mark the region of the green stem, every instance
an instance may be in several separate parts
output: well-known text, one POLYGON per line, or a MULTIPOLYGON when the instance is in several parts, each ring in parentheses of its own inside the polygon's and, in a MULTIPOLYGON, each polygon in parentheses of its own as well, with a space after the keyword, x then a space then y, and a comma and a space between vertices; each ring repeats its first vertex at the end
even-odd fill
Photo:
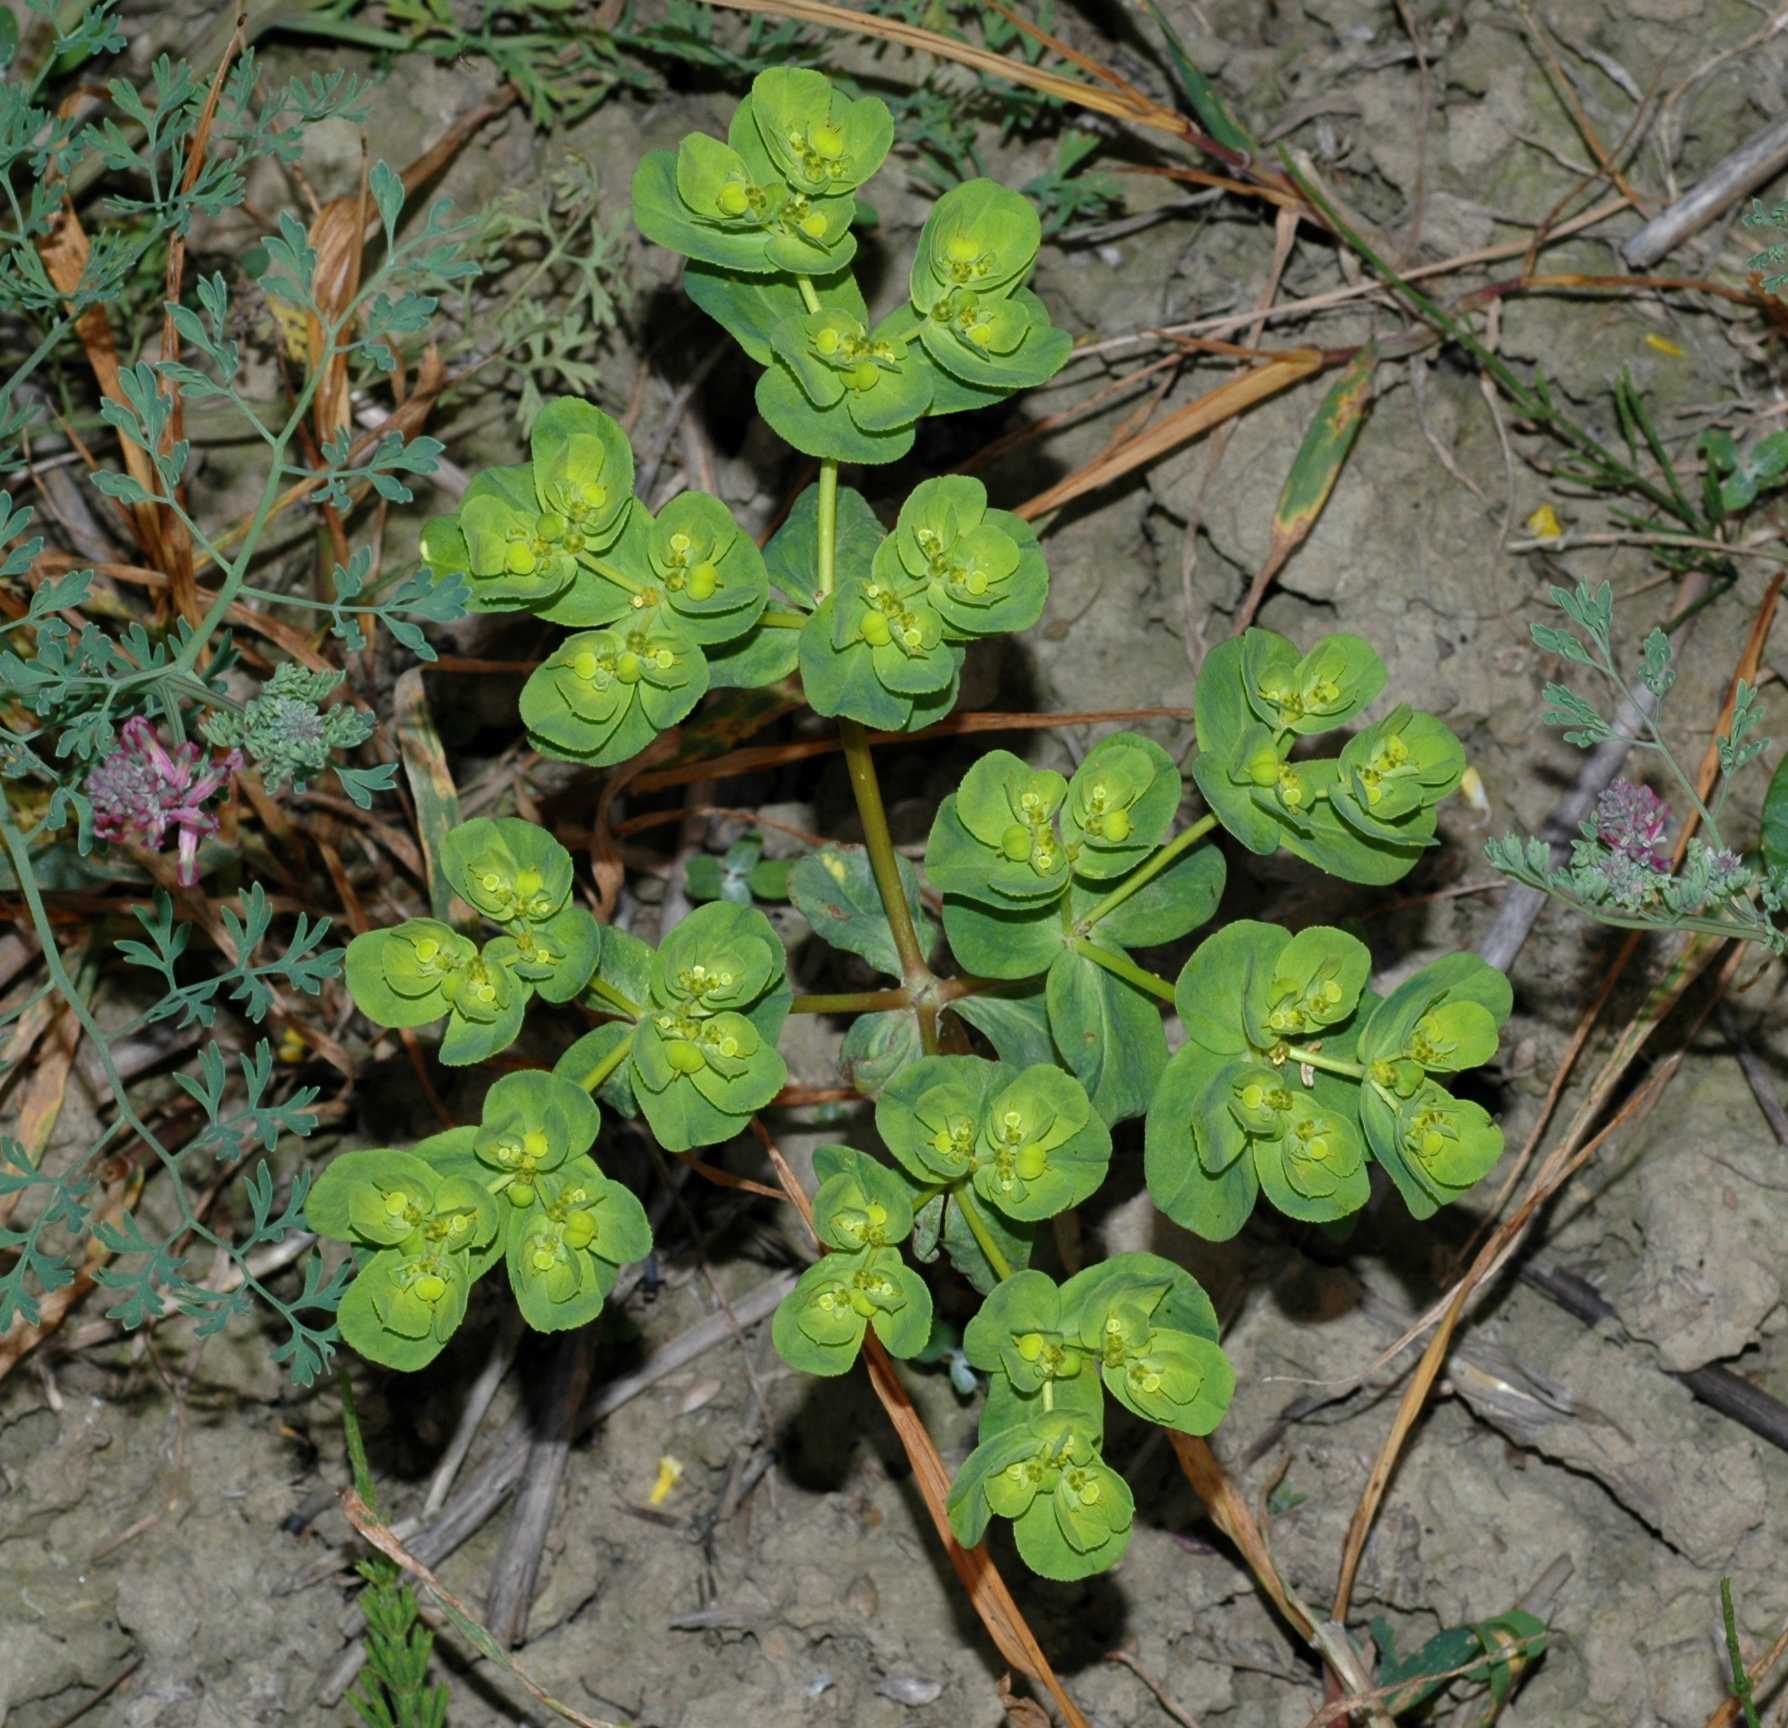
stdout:
POLYGON ((1218 825, 1214 814, 1207 813, 1160 849, 1154 855, 1096 904, 1080 923, 1080 930, 1089 931, 1099 922, 1164 871, 1180 856, 1200 841, 1218 825))
POLYGON ((1002 1281, 1010 1277, 1013 1269, 997 1245, 971 1196, 968 1185, 966 1181, 952 1189, 950 1197, 956 1201, 971 1232, 992 1269, 1002 1281))
POLYGON ((1760 1728, 1760 1721, 1755 1707, 1752 1683, 1744 1661, 1737 1631, 1730 1577, 1722 1577, 1720 1585, 1722 1618, 1732 1677, 1732 1693, 1740 1705, 1747 1728, 1760 1728))
POLYGON ((840 719, 840 731, 847 766, 878 892, 888 919, 904 975, 909 984, 927 982, 929 974, 899 873, 898 859, 884 807, 867 735, 860 723, 847 718, 840 719))
POLYGON ((118 1114, 168 1173, 181 1231, 217 1250, 235 1264, 244 1285, 298 1333, 316 1337, 315 1332, 298 1319, 298 1311, 279 1298, 252 1270, 244 1253, 228 1238, 209 1228, 194 1211, 181 1178, 179 1159, 160 1140, 131 1102, 126 1084, 111 1055, 107 1034, 95 1019, 85 997, 65 967, 33 868, 28 839, 11 820, 4 802, 0 800, 0 838, 11 861, 50 980, 87 1037, 116 1104, 118 1114))
POLYGON ((817 602, 822 602, 831 595, 835 587, 836 561, 838 462, 832 459, 823 459, 820 466, 818 501, 818 531, 819 545, 817 602))
POLYGON ((806 614, 794 610, 767 609, 760 615, 759 623, 766 627, 777 628, 802 629, 808 621, 806 614))
POLYGON ((910 992, 905 987, 878 991, 809 994, 794 996, 790 1012, 798 1014, 857 1014, 904 1009, 913 1006, 910 992))
POLYGON ((599 977, 593 977, 587 988, 628 1018, 637 1021, 643 1013, 642 1007, 599 977))
POLYGON ((796 274, 795 280, 806 309, 810 314, 819 312, 822 308, 818 295, 810 279, 804 275, 796 274))
POLYGON ((1355 1079, 1363 1079, 1366 1071, 1364 1065, 1326 1056, 1315 1050, 1297 1046, 1287 1046, 1287 1059, 1312 1068, 1355 1079))
POLYGON ((1072 937, 1067 944, 1072 950, 1116 976, 1170 1004, 1174 1001, 1174 986, 1165 979, 1142 967, 1124 955, 1083 937, 1072 937))
POLYGON ((594 1095, 601 1086, 620 1066, 630 1053, 635 1034, 630 1031, 604 1058, 579 1081, 584 1090, 594 1095))

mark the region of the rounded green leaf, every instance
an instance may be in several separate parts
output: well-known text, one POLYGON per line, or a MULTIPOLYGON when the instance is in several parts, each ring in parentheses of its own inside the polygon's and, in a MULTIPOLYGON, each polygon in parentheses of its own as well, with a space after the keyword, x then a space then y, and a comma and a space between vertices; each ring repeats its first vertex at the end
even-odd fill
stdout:
POLYGON ((987 1101, 976 1140, 975 1190, 1008 1216, 1025 1222, 1046 1219, 1088 1198, 1103 1181, 1111 1155, 1111 1136, 1078 1080, 1052 1065, 1038 1065, 1019 1074, 987 1101))
POLYGON ((1153 1203, 1174 1222, 1209 1241, 1233 1239, 1251 1215, 1258 1193, 1258 1179, 1252 1159, 1235 1154, 1219 1174, 1212 1174, 1201 1159, 1198 1128, 1212 1082, 1226 1066, 1224 1058, 1189 1042, 1169 1060, 1148 1110, 1145 1125, 1145 1178, 1153 1203))
POLYGON ((543 517, 540 527, 577 558, 598 554, 620 537, 633 504, 634 464, 630 441, 618 423, 593 404, 579 398, 561 397, 548 401, 534 420, 529 439, 536 492, 543 517))
POLYGON ((1343 1111, 1327 1108, 1298 1092, 1283 1136, 1253 1141, 1255 1162, 1262 1190, 1273 1205, 1288 1216, 1311 1222, 1331 1222, 1360 1210, 1371 1196, 1364 1149, 1359 1126, 1343 1111))
POLYGON ((1120 877, 1144 861, 1170 830, 1181 799, 1182 781, 1171 757, 1158 745, 1135 733, 1121 732, 1102 740, 1086 757, 1070 781, 1061 817, 1062 837, 1069 847, 1076 877, 1099 881, 1120 877))
POLYGON ((817 408, 786 362, 779 357, 759 377, 755 394, 757 409, 767 424, 787 443, 803 453, 821 459, 876 465, 897 461, 909 453, 915 440, 911 422, 877 429, 866 429, 841 397, 829 408, 817 408))
POLYGON ((794 190, 814 195, 852 191, 874 175, 893 143, 893 120, 887 105, 872 96, 853 100, 838 92, 823 73, 806 69, 776 67, 759 74, 753 81, 749 105, 758 134, 776 168, 794 190))
POLYGON ((1204 940, 1188 959, 1175 983, 1175 1005, 1189 1040, 1212 1054, 1228 1057, 1245 1056, 1255 1049, 1244 1007, 1251 995, 1262 1003, 1274 966, 1293 938, 1287 931, 1257 920, 1236 919, 1204 940))
POLYGON ((478 818, 448 830, 442 849, 442 868, 454 890, 484 916, 502 925, 517 921, 542 924, 564 908, 572 890, 573 868, 569 852, 540 826, 517 818, 478 818))
POLYGON ((907 1172, 921 1183, 952 1182, 969 1174, 975 1165, 976 1142, 987 1098, 1007 1072, 998 1064, 973 1056, 932 1056, 920 1060, 889 1083, 876 1102, 876 1128, 888 1150, 907 1172))
POLYGON ((901 1242, 913 1231, 912 1190, 899 1174, 853 1147, 822 1147, 815 1152, 815 1169, 823 1177, 813 1199, 814 1228, 824 1244, 847 1253, 867 1247, 887 1247, 901 1242))
POLYGON ((362 1013, 379 1025, 401 1029, 420 1026, 440 1018, 452 1008, 451 987, 477 965, 478 946, 437 920, 417 919, 389 929, 365 932, 350 941, 344 969, 351 995, 362 1013))
POLYGON ((530 676, 522 692, 519 710, 535 747, 543 754, 603 766, 634 756, 661 731, 685 718, 707 689, 707 667, 698 646, 659 608, 652 618, 570 636, 530 676))
POLYGON ((1058 898, 1067 886, 1070 860, 1054 823, 1067 791, 1067 781, 1055 771, 1034 769, 1010 752, 998 749, 984 754, 968 771, 957 793, 944 802, 927 846, 926 872, 940 889, 994 904, 1026 906, 1058 898), (976 844, 965 849, 952 822, 976 844))
POLYGON ((1300 657, 1288 639, 1258 627, 1245 632, 1242 641, 1245 695, 1256 716, 1275 730, 1306 736, 1333 730, 1363 710, 1383 688, 1386 671, 1376 651, 1365 639, 1347 633, 1325 637, 1300 657))
POLYGON ((1029 271, 1041 246, 1041 222, 1029 200, 989 178, 967 180, 944 194, 933 207, 922 230, 911 268, 910 288, 913 304, 922 312, 929 312, 939 301, 961 291, 995 300, 1015 289, 1029 271))
POLYGON ((426 1249, 386 1248, 373 1255, 345 1290, 336 1318, 345 1341, 366 1359, 403 1371, 414 1371, 434 1360, 464 1318, 470 1284, 465 1255, 426 1249))
POLYGON ((1360 940, 1330 926, 1312 926, 1298 932, 1278 951, 1263 981, 1258 970, 1245 1007, 1253 1040, 1263 1048, 1277 1040, 1300 1041, 1316 1037, 1352 1016, 1371 970, 1370 952, 1360 940))
POLYGON ((346 1152, 334 1159, 312 1186, 305 1201, 305 1219, 315 1233, 329 1239, 375 1247, 393 1246, 406 1240, 418 1230, 431 1209, 437 1178, 431 1166, 408 1151, 368 1148, 346 1152))

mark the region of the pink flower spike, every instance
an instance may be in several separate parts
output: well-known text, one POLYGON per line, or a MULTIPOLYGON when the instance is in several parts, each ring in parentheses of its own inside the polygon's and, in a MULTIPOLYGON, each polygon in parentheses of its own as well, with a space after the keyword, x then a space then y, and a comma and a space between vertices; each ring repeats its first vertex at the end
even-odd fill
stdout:
POLYGON ((1670 811, 1661 798, 1652 789, 1623 778, 1611 783, 1598 798, 1594 820, 1598 839, 1611 850, 1650 871, 1663 872, 1669 870, 1670 858, 1664 844, 1670 827, 1670 811))
POLYGON ((94 814, 94 831, 101 839, 129 842, 153 851, 163 848, 170 828, 178 829, 179 882, 191 887, 198 881, 197 854, 200 841, 218 830, 218 818, 203 806, 243 767, 239 750, 208 761, 201 745, 187 740, 170 753, 147 718, 136 716, 123 723, 115 750, 91 770, 85 789, 94 814))

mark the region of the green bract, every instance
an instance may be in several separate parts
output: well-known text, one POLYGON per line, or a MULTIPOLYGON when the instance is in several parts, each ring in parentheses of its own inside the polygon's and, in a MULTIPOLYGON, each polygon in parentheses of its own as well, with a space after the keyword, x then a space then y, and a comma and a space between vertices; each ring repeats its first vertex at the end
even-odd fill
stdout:
POLYGON ((730 641, 752 628, 765 607, 769 582, 761 554, 721 501, 703 493, 683 492, 670 501, 656 519, 636 501, 622 536, 603 558, 582 565, 570 589, 542 612, 551 621, 576 627, 610 625, 620 629, 661 625, 704 645, 730 641))
POLYGON ((940 300, 962 288, 990 298, 1016 289, 1031 270, 1041 244, 1041 222, 1031 202, 989 178, 966 180, 943 195, 934 206, 922 231, 912 264, 910 288, 914 306, 926 313, 940 300))
POLYGON ((572 902, 573 870, 570 854, 539 826, 514 818, 480 818, 449 831, 443 848, 442 868, 454 890, 488 919, 501 926, 516 945, 510 968, 547 1002, 568 1002, 586 985, 597 964, 601 930, 588 910, 572 902))
POLYGON ((631 1049, 630 1070, 638 1102, 661 1145, 676 1152, 730 1138, 784 1086, 788 1071, 775 1046, 790 998, 783 981, 785 958, 780 940, 760 910, 727 902, 714 902, 697 908, 676 926, 652 960, 647 994, 631 1049))
POLYGON ((808 1269, 774 1312, 772 1334, 776 1350, 790 1365, 806 1372, 829 1376, 846 1373, 855 1361, 867 1330, 872 1324, 881 1343, 894 1357, 912 1357, 924 1348, 929 1339, 933 1305, 925 1282, 903 1262, 897 1248, 867 1245, 856 1252, 832 1252, 808 1269))
POLYGON ((1110 1135, 1077 1079, 1046 1063, 1023 1069, 978 1058, 932 1056, 914 1063, 887 1084, 876 1104, 877 1128, 893 1155, 913 1178, 923 1184, 968 1182, 976 1194, 1010 1218, 1025 1223, 1050 1217, 1089 1196, 1102 1181, 1111 1153, 1110 1135))
POLYGON ((580 1086, 553 1074, 523 1071, 500 1078, 485 1097, 482 1122, 472 1145, 475 1158, 484 1169, 486 1185, 515 1209, 535 1204, 542 1175, 559 1170, 568 1160, 589 1152, 600 1127, 599 1107, 580 1086))
POLYGON ((1331 730, 1356 716, 1382 688, 1385 671, 1375 652, 1358 637, 1327 637, 1305 655, 1272 631, 1253 629, 1211 651, 1199 679, 1195 707, 1199 755, 1192 771, 1211 811, 1244 846, 1261 855, 1281 848, 1351 882, 1388 883, 1408 872, 1435 835, 1435 806, 1455 789, 1465 766, 1462 747, 1441 721, 1403 706, 1349 741, 1338 759, 1293 757, 1301 738, 1331 730))
POLYGON ((873 463, 897 460, 912 448, 912 426, 931 406, 934 392, 933 371, 889 319, 870 330, 861 319, 842 309, 792 315, 773 330, 771 344, 776 362, 761 378, 756 397, 767 424, 789 443, 806 454, 873 463))
POLYGON ((1038 216, 1028 200, 991 180, 975 178, 951 189, 934 207, 922 233, 911 270, 910 289, 920 341, 938 367, 971 386, 1001 389, 1028 387, 1046 381, 1065 361, 1072 344, 1065 333, 1052 328, 1040 301, 1021 286, 1035 260, 1042 236, 1038 216))
POLYGON ((548 403, 533 423, 530 463, 484 471, 471 482, 457 515, 428 522, 423 531, 422 554, 436 571, 463 573, 468 579, 472 611, 495 611, 545 607, 571 587, 583 562, 603 552, 622 534, 632 502, 633 456, 625 435, 613 420, 590 403, 564 397, 548 403))
POLYGON ((1376 1006, 1359 1033, 1358 1054, 1365 1067, 1359 1116, 1373 1154, 1388 1171, 1414 1216, 1427 1217, 1480 1180, 1500 1158, 1503 1144, 1501 1131, 1478 1104, 1454 1098, 1433 1076, 1453 1074, 1487 1062, 1496 1052, 1500 1028, 1511 1010, 1512 996, 1506 977, 1472 954, 1454 954, 1422 970, 1376 1006))
POLYGON ((836 592, 821 602, 801 634, 800 662, 805 692, 815 710, 894 730, 928 724, 952 705, 966 641, 1034 623, 1046 599, 1049 577, 1033 531, 1015 516, 987 509, 984 487, 971 479, 957 477, 921 484, 908 500, 893 534, 878 537, 871 560, 840 554, 836 592))
POLYGON ((928 840, 925 863, 928 876, 942 891, 1021 911, 1058 898, 1067 886, 1070 859, 1054 820, 1067 795, 1068 782, 1055 771, 1034 769, 1006 750, 986 752, 966 774, 958 792, 944 799, 928 840))
POLYGON ((503 932, 482 946, 437 920, 417 918, 394 928, 360 934, 349 946, 345 973, 359 1010, 382 1026, 405 1029, 448 1018, 440 1059, 456 1066, 484 1060, 514 1040, 532 994, 554 1003, 568 1001, 583 989, 597 965, 602 933, 591 914, 572 900, 573 872, 569 853, 540 827, 514 818, 480 819, 450 829, 442 849, 441 868, 453 890, 503 932))
POLYGON ((855 190, 879 169, 893 142, 893 119, 885 103, 873 97, 850 100, 839 95, 822 72, 781 68, 763 72, 754 80, 750 99, 759 136, 781 175, 796 190, 817 196, 855 190))
POLYGON ((1356 735, 1341 751, 1339 780, 1330 792, 1330 802, 1345 822, 1366 837, 1402 844, 1432 834, 1432 807, 1456 789, 1466 767, 1463 748, 1453 733, 1434 717, 1401 704, 1383 719, 1356 735), (1426 814, 1426 832, 1420 832, 1426 814))
POLYGON ((897 1245, 911 1234, 913 1224, 912 1187, 901 1175, 853 1148, 837 1146, 817 1148, 813 1161, 821 1183, 813 1199, 814 1231, 826 1246, 846 1252, 897 1245))
POLYGON ((725 144, 699 133, 685 136, 677 152, 652 152, 643 159, 633 181, 634 218, 646 237, 702 262, 747 274, 826 274, 848 263, 856 248, 848 230, 855 210, 851 193, 878 169, 892 141, 892 119, 885 105, 873 97, 852 101, 839 97, 823 74, 808 70, 776 69, 761 74, 737 109, 725 144))
POLYGON ((667 609, 658 608, 605 629, 571 634, 525 682, 519 706, 532 746, 543 755, 600 766, 625 760, 641 752, 660 732, 687 716, 708 686, 708 671, 698 643, 667 609))
POLYGON ((639 1201, 627 1188, 604 1177, 592 1159, 579 1155, 533 1180, 533 1204, 515 1210, 508 1226, 506 1258, 511 1285, 525 1321, 536 1330, 551 1331, 578 1328, 595 1318, 614 1283, 619 1265, 641 1259, 652 1250, 651 1229, 639 1201))
POLYGON ((1019 1552, 1032 1569, 1049 1578, 1070 1582, 1110 1568, 1123 1556, 1135 1511, 1129 1485, 1100 1458, 1098 1435, 1073 1415, 1041 1413, 1030 1423, 1001 1430, 975 1449, 956 1477, 947 1504, 952 1530, 965 1546, 979 1545, 993 1514, 1011 1519, 1019 1552))
POLYGON ((1281 1212, 1307 1221, 1331 1222, 1359 1210, 1369 1196, 1366 1151, 1385 1167, 1414 1215, 1424 1218, 1478 1180, 1501 1154, 1501 1134, 1479 1106, 1455 1100, 1430 1078, 1488 1061, 1511 1003, 1506 978, 1469 953, 1450 956, 1419 973, 1382 1002, 1364 992, 1369 960, 1363 945, 1341 932, 1314 926, 1293 937, 1273 926, 1238 920, 1200 946, 1181 973, 1175 994, 1188 1042, 1169 1063, 1147 1118, 1146 1167, 1151 1196, 1174 1220, 1213 1240, 1239 1231, 1261 1190, 1281 1212))
POLYGON ((872 572, 873 583, 894 591, 920 593, 941 622, 945 637, 962 640, 1028 628, 1041 616, 1048 592, 1048 572, 1033 528, 1008 512, 988 509, 985 488, 970 476, 948 476, 919 484, 902 507, 896 527, 877 551, 872 572))
POLYGON ((400 1029, 424 1025, 446 1016, 449 1024, 440 1051, 442 1062, 461 1066, 485 1059, 511 1042, 519 1029, 531 987, 516 969, 521 950, 514 937, 500 937, 480 947, 436 920, 416 918, 394 928, 363 933, 348 944, 346 977, 357 1007, 377 1024, 400 1029))
POLYGON ((402 1370, 421 1367, 438 1354, 464 1316, 470 1284, 489 1261, 475 1266, 473 1258, 496 1238, 501 1224, 494 1200, 478 1183, 441 1172, 424 1159, 404 1151, 370 1149, 346 1153, 332 1162, 306 1198, 306 1219, 316 1233, 369 1251, 342 1299, 337 1320, 347 1341, 365 1357, 402 1370))

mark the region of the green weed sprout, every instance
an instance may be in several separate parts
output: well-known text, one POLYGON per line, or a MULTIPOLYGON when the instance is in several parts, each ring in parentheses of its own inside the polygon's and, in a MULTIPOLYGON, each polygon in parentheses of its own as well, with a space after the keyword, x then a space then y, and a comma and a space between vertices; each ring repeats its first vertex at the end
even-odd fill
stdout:
POLYGON ((1182 825, 1182 768, 1156 740, 1126 730, 1102 739, 1069 777, 996 749, 980 755, 936 812, 920 872, 892 847, 864 727, 913 732, 950 713, 973 645, 1035 624, 1048 602, 1048 564, 1036 533, 964 475, 922 480, 887 523, 839 471, 905 456, 920 420, 993 401, 1052 376, 1070 346, 1030 288, 1042 227, 1026 199, 985 179, 954 187, 930 211, 896 304, 871 314, 852 275, 858 195, 885 157, 892 127, 877 99, 847 97, 816 72, 760 75, 724 140, 696 136, 645 159, 633 184, 641 230, 685 256, 684 287, 756 365, 762 417, 820 471, 760 554, 719 501, 689 492, 650 514, 619 428, 588 403, 552 401, 535 420, 528 463, 474 478, 459 511, 425 530, 426 560, 465 583, 478 610, 527 612, 569 631, 529 680, 519 707, 535 749, 596 768, 628 760, 691 714, 708 689, 798 683, 810 709, 837 719, 867 840, 769 868, 754 837, 688 875, 694 907, 655 941, 591 921, 578 901, 569 854, 527 822, 483 819, 450 831, 441 861, 452 888, 497 934, 421 919, 356 937, 347 954, 348 987, 373 1021, 400 1029, 444 1021, 443 1061, 484 1063, 514 1043, 538 1004, 574 1006, 595 1020, 546 1073, 509 1072, 490 1089, 482 1122, 400 1151, 344 1154, 319 1182, 312 1224, 356 1255, 342 1330, 363 1353, 394 1363, 438 1348, 471 1283, 502 1258, 524 1320, 542 1330, 585 1323, 649 1236, 639 1204, 591 1161, 604 1111, 636 1120, 669 1152, 726 1143, 778 1102, 788 1075, 777 1041, 791 1011, 849 1014, 843 1068, 873 1111, 883 1155, 840 1143, 815 1154, 817 1257, 774 1313, 773 1342, 791 1367, 826 1378, 848 1372, 866 1349, 921 1359, 933 1344, 933 1285, 945 1262, 983 1299, 962 1340, 965 1363, 989 1377, 977 1444, 948 1497, 955 1535, 973 1546, 1000 1517, 1034 1570, 1069 1581, 1117 1563, 1137 1517, 1131 1490, 1103 1453, 1108 1398, 1142 1420, 1196 1436, 1219 1425, 1236 1385, 1210 1300, 1187 1272, 1152 1254, 1117 1254, 1059 1283, 1045 1268, 1054 1221, 1102 1189, 1118 1123, 1143 1117, 1148 1188, 1167 1216, 1212 1240, 1234 1235, 1261 1197, 1293 1220, 1336 1227, 1366 1206, 1376 1165, 1419 1219, 1466 1193, 1500 1157, 1502 1134, 1460 1078, 1493 1060, 1511 1002, 1506 979, 1469 955, 1446 956, 1381 998, 1365 945, 1343 931, 1231 920, 1206 937, 1171 982, 1135 959, 1210 924, 1225 889, 1219 828, 1252 853, 1284 851, 1350 883, 1395 882, 1436 843, 1437 809, 1464 773, 1460 743, 1438 719, 1399 704, 1368 720, 1386 671, 1367 642, 1339 634, 1302 647, 1260 628, 1212 652, 1197 688, 1195 782, 1206 812, 1182 825), (817 935, 892 980, 884 990, 794 996, 782 934, 758 903, 786 897, 817 935), (1171 1056, 1161 1007, 1175 1008, 1185 1040, 1171 1056), (941 930, 925 908, 925 881, 941 895, 941 930), (941 940, 955 973, 932 971, 941 940))

